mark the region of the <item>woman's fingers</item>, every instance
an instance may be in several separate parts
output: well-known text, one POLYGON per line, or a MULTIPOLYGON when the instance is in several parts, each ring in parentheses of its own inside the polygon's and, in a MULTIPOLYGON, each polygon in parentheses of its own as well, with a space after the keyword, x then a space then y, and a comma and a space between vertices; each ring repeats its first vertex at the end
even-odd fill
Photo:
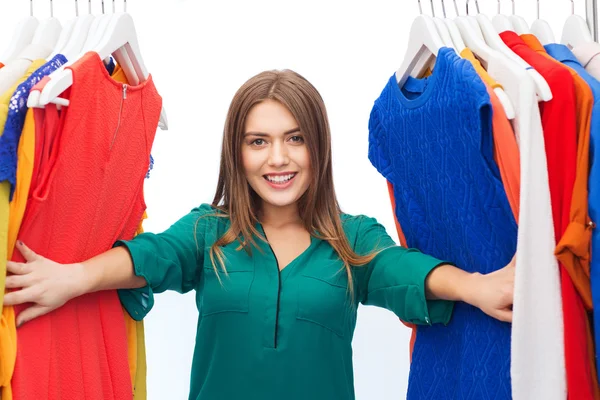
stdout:
POLYGON ((20 252, 28 263, 36 260, 39 256, 22 242, 21 241, 17 241, 16 247, 20 252))
POLYGON ((30 321, 33 319, 48 313, 48 312, 52 311, 52 308, 46 306, 34 305, 22 311, 18 316, 16 322, 17 328, 30 321))
POLYGON ((512 322, 513 312, 512 310, 496 310, 495 317, 497 319, 504 322, 512 322))
POLYGON ((39 299, 39 290, 35 287, 30 287, 7 293, 4 296, 4 306, 12 306, 26 303, 30 302, 35 304, 39 299))
POLYGON ((20 275, 29 274, 32 270, 32 269, 31 265, 23 263, 14 262, 12 261, 8 261, 6 265, 7 271, 13 274, 20 275))
POLYGON ((32 280, 29 275, 10 275, 6 277, 5 283, 5 287, 9 289, 17 289, 26 288, 31 286, 32 280))

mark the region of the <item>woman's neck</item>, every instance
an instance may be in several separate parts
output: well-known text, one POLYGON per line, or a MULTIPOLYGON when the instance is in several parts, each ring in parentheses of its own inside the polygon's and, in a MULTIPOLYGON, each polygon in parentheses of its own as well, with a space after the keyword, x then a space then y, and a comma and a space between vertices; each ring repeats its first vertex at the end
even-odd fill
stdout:
POLYGON ((261 224, 274 227, 281 227, 292 224, 302 223, 298 210, 297 204, 295 203, 287 206, 281 207, 263 203, 260 216, 261 224))

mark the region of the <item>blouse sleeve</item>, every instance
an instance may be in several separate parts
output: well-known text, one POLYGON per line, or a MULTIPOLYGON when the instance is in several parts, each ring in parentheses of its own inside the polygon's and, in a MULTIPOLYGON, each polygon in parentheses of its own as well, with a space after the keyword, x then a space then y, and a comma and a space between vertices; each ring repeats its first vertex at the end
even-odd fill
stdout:
POLYGON ((390 236, 386 233, 385 228, 374 219, 361 216, 358 224, 354 250, 359 254, 364 255, 379 251, 373 260, 366 265, 357 267, 358 294, 360 303, 385 308, 393 312, 403 321, 416 324, 427 325, 438 323, 448 324, 451 316, 454 302, 450 301, 436 300, 427 300, 425 294, 425 281, 429 273, 436 267, 447 263, 422 253, 415 249, 407 249, 396 245, 390 236))
POLYGON ((200 276, 202 267, 205 243, 204 239, 207 221, 206 215, 214 211, 208 204, 194 209, 163 232, 158 234, 148 233, 143 233, 128 241, 117 241, 114 246, 125 246, 130 254, 136 275, 144 278, 148 284, 144 287, 137 289, 126 289, 118 291, 121 302, 133 319, 141 321, 154 305, 154 293, 160 293, 169 290, 185 293, 195 288, 200 276))

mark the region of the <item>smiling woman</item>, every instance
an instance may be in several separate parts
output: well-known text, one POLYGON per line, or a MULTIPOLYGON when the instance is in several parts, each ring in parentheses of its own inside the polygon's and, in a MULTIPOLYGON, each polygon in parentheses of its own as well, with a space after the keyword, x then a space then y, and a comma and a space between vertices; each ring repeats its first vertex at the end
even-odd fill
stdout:
POLYGON ((268 99, 255 105, 248 114, 242 150, 243 165, 248 182, 254 191, 267 204, 275 207, 295 204, 308 189, 311 179, 310 156, 305 140, 292 113, 278 101, 268 99))
POLYGON ((488 275, 472 274, 416 250, 397 246, 377 220, 361 215, 348 215, 340 209, 334 189, 329 125, 322 97, 306 79, 291 70, 262 72, 249 80, 235 94, 225 123, 218 185, 213 203, 200 205, 160 234, 144 233, 129 241, 118 241, 113 249, 81 263, 62 265, 34 253, 23 243, 17 244, 27 263, 8 262, 8 269, 14 274, 6 278, 6 288, 20 289, 5 295, 5 305, 35 303, 19 315, 18 323, 28 330, 30 320, 51 312, 76 296, 117 288, 123 305, 135 320, 143 319, 154 305, 154 294, 172 290, 183 293, 195 290, 198 315, 189 400, 235 399, 354 400, 352 345, 359 303, 385 308, 407 322, 425 325, 449 323, 455 301, 466 301, 499 320, 511 320, 514 263, 488 275))

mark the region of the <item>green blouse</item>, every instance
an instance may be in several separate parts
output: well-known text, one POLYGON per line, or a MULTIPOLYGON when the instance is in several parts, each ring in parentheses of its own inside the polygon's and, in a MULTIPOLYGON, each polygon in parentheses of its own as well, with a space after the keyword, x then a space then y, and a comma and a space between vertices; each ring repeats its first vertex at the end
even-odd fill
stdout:
MULTIPOLYGON (((427 276, 441 261, 414 250, 396 246, 383 227, 374 219, 363 216, 342 215, 343 226, 350 244, 358 254, 367 254, 378 249, 384 249, 367 265, 353 268, 354 296, 349 295, 347 275, 339 258, 328 242, 312 237, 309 247, 280 272, 275 256, 269 244, 260 239, 250 253, 238 249, 240 243, 233 243, 223 248, 227 272, 215 273, 209 254, 210 247, 229 227, 229 219, 215 216, 219 212, 204 203, 160 234, 144 233, 129 241, 115 244, 126 246, 131 254, 136 275, 146 278, 148 285, 142 289, 118 291, 122 302, 134 319, 141 320, 153 306, 153 294, 171 290, 183 293, 196 289, 196 301, 199 315, 191 376, 190 399, 195 400, 277 400, 354 400, 352 352, 351 342, 356 323, 358 304, 379 306, 392 311, 404 321, 419 324, 448 323, 452 312, 452 301, 426 301, 424 283, 427 276)), ((263 235, 262 225, 256 226, 263 235)))

